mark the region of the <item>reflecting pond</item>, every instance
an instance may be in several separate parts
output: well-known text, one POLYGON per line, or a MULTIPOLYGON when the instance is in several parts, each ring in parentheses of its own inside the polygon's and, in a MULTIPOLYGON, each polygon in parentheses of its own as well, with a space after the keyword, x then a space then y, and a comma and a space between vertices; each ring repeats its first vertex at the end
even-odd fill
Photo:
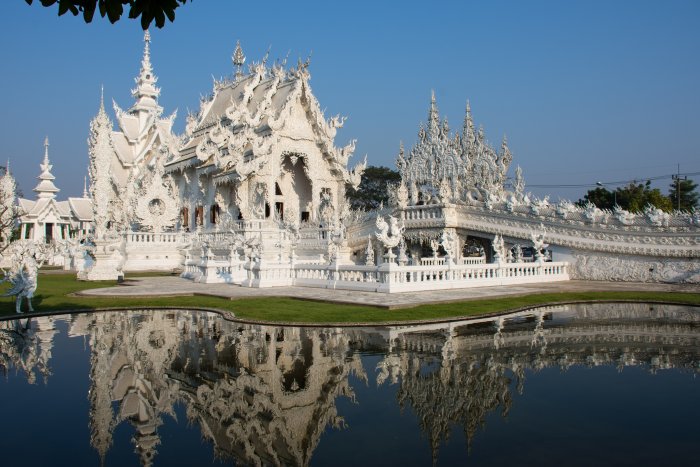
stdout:
POLYGON ((500 464, 523 465, 604 465, 635 464, 700 465, 698 445, 700 410, 700 310, 692 307, 633 304, 588 304, 540 308, 494 319, 403 327, 283 327, 240 324, 213 313, 179 310, 149 310, 77 314, 0 322, 0 412, 2 419, 0 443, 3 465, 200 465, 431 465, 500 464))

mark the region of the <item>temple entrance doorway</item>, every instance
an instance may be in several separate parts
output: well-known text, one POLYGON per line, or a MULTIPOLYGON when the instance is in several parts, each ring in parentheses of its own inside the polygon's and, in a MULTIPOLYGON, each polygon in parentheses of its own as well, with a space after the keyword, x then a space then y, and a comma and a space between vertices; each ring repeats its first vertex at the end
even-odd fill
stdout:
POLYGON ((48 243, 54 239, 54 231, 53 233, 54 228, 54 224, 52 223, 46 223, 45 226, 45 242, 48 243))
POLYGON ((307 162, 304 155, 297 153, 287 153, 283 155, 283 160, 281 167, 280 175, 275 186, 275 197, 276 199, 275 208, 279 213, 281 218, 285 209, 289 216, 293 211, 297 221, 308 222, 313 217, 313 202, 311 182, 307 175, 306 164, 307 162))

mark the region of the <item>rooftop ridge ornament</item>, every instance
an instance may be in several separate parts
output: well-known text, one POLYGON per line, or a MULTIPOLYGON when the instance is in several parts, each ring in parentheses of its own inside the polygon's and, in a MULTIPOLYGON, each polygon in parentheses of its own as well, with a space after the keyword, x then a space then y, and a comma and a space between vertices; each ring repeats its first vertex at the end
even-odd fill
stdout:
POLYGON ((52 164, 50 163, 48 154, 49 142, 48 136, 45 137, 44 145, 45 151, 42 163, 40 164, 41 172, 37 178, 40 180, 34 189, 34 190, 39 198, 55 198, 56 193, 60 191, 54 184, 55 177, 51 174, 52 164))
POLYGON ((49 164, 48 150, 49 144, 49 140, 48 136, 45 137, 44 146, 45 149, 43 162, 42 167, 42 169, 47 170, 43 167, 44 165, 48 166, 49 164))
POLYGON ((150 61, 150 34, 147 29, 144 33, 144 51, 139 74, 135 79, 137 87, 132 90, 132 96, 137 100, 131 110, 142 110, 159 109, 156 100, 160 93, 160 89, 154 85, 158 81, 153 71, 152 65, 150 61))
POLYGON ((236 46, 234 52, 232 56, 232 61, 234 65, 237 69, 236 68, 235 78, 239 79, 243 76, 242 67, 246 60, 246 58, 240 45, 240 41, 237 39, 236 46))

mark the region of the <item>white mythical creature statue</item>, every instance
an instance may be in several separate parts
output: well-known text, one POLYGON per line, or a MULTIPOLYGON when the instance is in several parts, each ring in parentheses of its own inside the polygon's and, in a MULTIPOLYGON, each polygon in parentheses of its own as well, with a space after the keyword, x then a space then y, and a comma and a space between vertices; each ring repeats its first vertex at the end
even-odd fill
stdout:
POLYGON ((518 263, 523 262, 523 253, 521 245, 517 244, 513 247, 513 258, 514 262, 518 263))
POLYGON ((381 243, 384 248, 388 249, 388 258, 392 259, 395 255, 390 251, 397 246, 398 246, 405 230, 403 223, 400 226, 398 219, 393 216, 389 216, 389 223, 386 222, 382 216, 377 216, 376 223, 376 227, 380 230, 374 234, 381 243))
POLYGON ((556 212, 562 219, 566 219, 572 213, 576 211, 576 206, 568 200, 561 200, 556 206, 556 212))
POLYGON ((596 205, 589 201, 585 206, 582 213, 583 217, 590 223, 594 223, 598 221, 600 217, 604 214, 602 210, 597 207, 596 205))
POLYGON ((537 216, 541 215, 542 211, 550 206, 549 200, 549 196, 546 196, 542 199, 535 199, 531 200, 530 205, 530 213, 537 216))
POLYGON ((446 256, 450 258, 450 260, 454 262, 456 255, 455 253, 457 244, 457 240, 455 237, 454 233, 448 230, 444 230, 441 234, 439 242, 445 251, 446 252, 446 256))
POLYGON ((27 299, 28 311, 34 312, 31 301, 37 288, 38 280, 38 270, 44 263, 46 256, 35 245, 31 244, 16 251, 12 258, 12 267, 9 272, 3 271, 5 276, 2 282, 10 282, 11 287, 3 296, 16 296, 16 313, 22 313, 21 305, 23 297, 27 299), (42 259, 37 262, 37 255, 42 259))
POLYGON ((546 232, 543 229, 541 233, 536 233, 532 232, 530 235, 531 240, 533 244, 533 248, 535 251, 535 257, 537 262, 542 262, 545 260, 545 256, 542 251, 550 245, 544 242, 546 232))
POLYGON ((618 205, 615 205, 613 212, 614 217, 623 225, 629 225, 633 224, 636 217, 636 215, 622 208, 618 205))
POLYGON ((648 204, 644 209, 644 214, 650 223, 655 226, 668 226, 670 218, 669 214, 654 206, 648 204))
POLYGON ((338 221, 333 222, 329 232, 328 253, 328 258, 329 262, 335 262, 338 258, 340 248, 342 247, 345 241, 346 235, 346 228, 342 221, 338 220, 338 221))
POLYGON ((494 253, 494 263, 502 263, 507 261, 507 253, 503 238, 502 236, 497 234, 494 238, 492 242, 492 246, 494 253))

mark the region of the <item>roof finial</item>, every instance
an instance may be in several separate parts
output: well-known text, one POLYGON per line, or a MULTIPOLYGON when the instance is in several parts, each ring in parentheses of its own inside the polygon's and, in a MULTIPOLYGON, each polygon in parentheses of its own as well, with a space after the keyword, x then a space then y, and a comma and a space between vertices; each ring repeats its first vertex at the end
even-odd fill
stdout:
POLYGON ((6 175, 10 175, 10 160, 8 157, 6 168, 6 175))
POLYGON ((101 88, 100 107, 100 111, 104 112, 104 86, 102 83, 101 88))
POLYGON ((46 164, 48 164, 49 160, 48 158, 48 154, 49 140, 48 136, 45 137, 44 145, 45 149, 44 162, 46 164))
POLYGON ((154 73, 152 65, 150 61, 150 48, 151 36, 147 29, 144 33, 144 48, 139 75, 135 78, 136 88, 132 90, 132 96, 137 100, 129 111, 143 111, 160 113, 162 110, 157 103, 157 99, 160 93, 160 89, 156 87, 157 78, 154 73))
POLYGON ((240 45, 240 41, 237 40, 235 49, 232 58, 233 63, 237 68, 235 75, 237 79, 241 77, 242 73, 241 68, 245 62, 246 58, 244 54, 240 45))
POLYGON ((87 176, 84 176, 84 183, 83 198, 88 198, 87 183, 87 176))

